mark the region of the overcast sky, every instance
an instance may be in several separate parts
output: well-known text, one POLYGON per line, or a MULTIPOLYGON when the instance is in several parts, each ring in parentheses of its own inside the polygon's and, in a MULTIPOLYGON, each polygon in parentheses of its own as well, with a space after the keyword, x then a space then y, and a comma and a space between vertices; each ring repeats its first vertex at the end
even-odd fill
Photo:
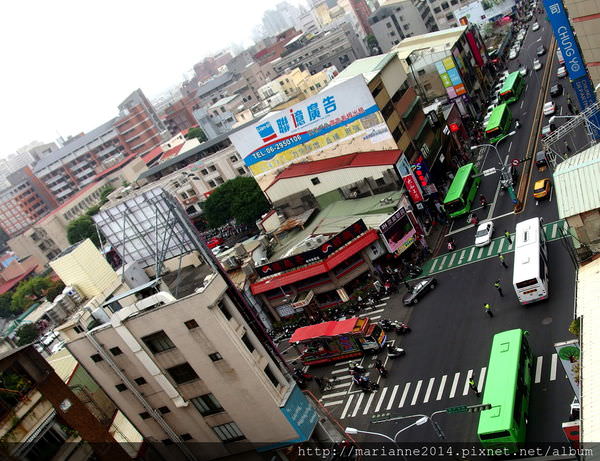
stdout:
MULTIPOLYGON (((184 73, 205 56, 226 47, 231 42, 249 44, 253 27, 261 22, 263 12, 282 0, 161 0, 105 0, 101 2, 62 0, 32 0, 28 1, 1 1, 0 9, 0 158, 33 140, 49 142, 58 137, 90 130, 117 115, 117 105, 135 89, 141 88, 148 97, 153 97, 182 80, 184 73)), ((290 0, 291 4, 303 3, 298 0, 290 0)))

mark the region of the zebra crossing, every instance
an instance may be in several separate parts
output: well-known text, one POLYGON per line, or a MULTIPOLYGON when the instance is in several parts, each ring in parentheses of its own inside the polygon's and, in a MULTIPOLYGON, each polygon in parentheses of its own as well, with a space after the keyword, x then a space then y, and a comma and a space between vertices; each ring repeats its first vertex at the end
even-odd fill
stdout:
MULTIPOLYGON (((485 247, 479 247, 471 246, 445 254, 439 256, 428 261, 423 267, 422 276, 428 276, 449 270, 457 267, 493 257, 497 257, 499 253, 506 253, 514 251, 514 234, 510 244, 504 236, 493 239, 489 246, 485 247)), ((564 219, 543 225, 547 241, 551 241, 559 239, 568 234, 568 225, 564 219)))
MULTIPOLYGON (((378 381, 381 387, 377 392, 365 393, 353 386, 351 377, 348 373, 348 365, 350 361, 336 363, 334 372, 346 373, 346 375, 337 377, 335 387, 329 392, 324 394, 321 399, 322 406, 341 408, 339 419, 344 419, 376 413, 384 410, 397 410, 423 404, 427 404, 459 398, 468 395, 470 391, 469 380, 473 378, 479 392, 482 392, 486 377, 487 367, 457 371, 439 376, 429 376, 413 381, 402 383, 388 383, 387 379, 374 379, 377 373, 370 372, 370 380, 378 381)), ((549 357, 539 356, 535 358, 533 384, 556 381, 558 366, 558 357, 555 352, 549 357)), ((370 369, 369 364, 362 363, 365 368, 370 369)))

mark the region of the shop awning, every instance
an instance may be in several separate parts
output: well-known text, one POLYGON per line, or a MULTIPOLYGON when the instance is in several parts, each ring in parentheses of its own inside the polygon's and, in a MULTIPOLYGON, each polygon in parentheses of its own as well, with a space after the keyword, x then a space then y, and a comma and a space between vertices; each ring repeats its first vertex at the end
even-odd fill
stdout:
POLYGON ((415 135, 414 139, 417 140, 419 139, 422 134, 425 127, 428 123, 428 119, 426 116, 419 128, 419 129, 415 135))
POLYGON ((355 317, 341 321, 330 321, 304 327, 297 329, 288 342, 292 343, 318 338, 332 337, 337 335, 351 333, 354 329, 359 318, 355 317))
POLYGON ((268 279, 262 280, 251 285, 251 291, 254 295, 262 293, 303 280, 318 275, 328 272, 347 259, 380 238, 375 229, 370 229, 350 243, 323 261, 306 266, 301 268, 277 275, 268 279))

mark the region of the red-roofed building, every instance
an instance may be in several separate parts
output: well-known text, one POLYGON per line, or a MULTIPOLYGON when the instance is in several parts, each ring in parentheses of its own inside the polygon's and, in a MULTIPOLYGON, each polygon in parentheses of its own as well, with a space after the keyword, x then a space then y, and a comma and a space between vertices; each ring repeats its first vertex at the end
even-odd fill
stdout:
POLYGON ((294 163, 281 172, 264 192, 275 206, 281 206, 291 199, 297 198, 298 194, 312 195, 318 201, 321 196, 339 190, 341 198, 362 195, 368 193, 372 194, 384 189, 397 188, 401 181, 395 169, 396 164, 403 153, 399 150, 387 150, 356 153, 309 162, 294 163))

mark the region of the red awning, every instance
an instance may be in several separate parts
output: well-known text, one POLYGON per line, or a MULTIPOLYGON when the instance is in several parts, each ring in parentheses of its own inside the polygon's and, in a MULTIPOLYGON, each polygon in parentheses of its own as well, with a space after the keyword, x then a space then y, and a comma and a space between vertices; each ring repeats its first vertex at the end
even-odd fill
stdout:
POLYGON ((359 237, 323 261, 281 274, 255 283, 251 285, 251 291, 254 295, 262 293, 284 286, 318 275, 328 272, 347 259, 380 238, 375 229, 370 229, 359 237))
POLYGON ((289 341, 291 343, 313 339, 327 337, 331 337, 352 332, 360 318, 356 317, 341 321, 330 321, 299 328, 295 331, 289 341))

